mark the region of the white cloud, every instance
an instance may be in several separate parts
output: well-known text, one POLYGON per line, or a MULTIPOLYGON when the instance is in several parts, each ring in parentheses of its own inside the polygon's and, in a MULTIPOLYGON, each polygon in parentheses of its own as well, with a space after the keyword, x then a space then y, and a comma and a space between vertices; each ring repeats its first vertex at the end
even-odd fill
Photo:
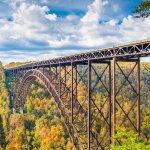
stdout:
POLYGON ((102 2, 103 6, 107 5, 109 3, 108 0, 103 0, 102 2))
POLYGON ((113 10, 116 14, 119 10, 120 11, 121 8, 120 7, 118 4, 113 4, 112 7, 113 10))
MULTIPOLYGON (((0 34, 3 35, 4 44, 15 44, 13 43, 17 42, 18 46, 24 45, 24 47, 32 47, 32 43, 29 42, 31 41, 42 41, 50 39, 50 35, 48 33, 47 35, 49 28, 48 23, 50 23, 50 21, 56 19, 56 15, 51 14, 51 17, 50 15, 46 15, 45 12, 49 10, 47 6, 43 6, 43 7, 33 4, 26 3, 22 3, 18 8, 13 14, 12 16, 14 20, 15 21, 11 22, 6 21, 0 24, 2 27, 0 31, 0 34)), ((0 43, 2 42, 1 40, 0 43)))
POLYGON ((57 15, 55 14, 49 14, 45 16, 48 20, 52 21, 56 21, 57 17, 57 15))
POLYGON ((86 14, 81 19, 79 27, 79 38, 80 36, 78 43, 80 44, 78 45, 90 47, 94 46, 98 46, 102 44, 103 44, 103 39, 101 39, 100 34, 100 26, 99 22, 101 17, 102 6, 103 6, 102 0, 95 0, 92 4, 88 6, 88 10, 86 14), (99 39, 101 40, 98 40, 99 39))
POLYGON ((52 59, 57 57, 62 56, 72 55, 78 52, 78 53, 80 52, 78 49, 78 51, 71 49, 68 52, 64 51, 50 50, 46 51, 42 50, 39 51, 41 52, 29 52, 27 51, 23 52, 19 52, 15 50, 13 50, 5 52, 5 53, 0 51, 0 62, 1 60, 4 64, 8 64, 10 62, 16 62, 20 61, 18 62, 34 61, 38 61, 52 59))
POLYGON ((107 23, 111 26, 113 26, 117 25, 118 21, 119 20, 113 19, 112 19, 108 22, 107 23))
POLYGON ((100 14, 102 9, 102 0, 95 0, 92 4, 88 6, 88 10, 84 17, 81 19, 81 23, 82 22, 85 24, 90 24, 88 23, 92 24, 96 24, 95 23, 97 24, 100 18, 100 14))
POLYGON ((21 3, 27 1, 25 0, 6 0, 10 6, 14 9, 15 9, 19 6, 20 6, 21 3))
MULTIPOLYGON (((113 45, 120 43, 129 42, 149 38, 150 32, 150 17, 148 18, 137 19, 132 16, 125 17, 121 22, 116 19, 112 19, 102 24, 100 24, 102 8, 105 7, 104 1, 100 0, 96 0, 92 3, 88 7, 87 13, 82 17, 74 15, 69 15, 63 18, 56 15, 57 14, 52 13, 46 14, 51 10, 46 6, 41 6, 37 4, 25 2, 20 3, 20 5, 16 5, 14 10, 12 16, 14 20, 10 22, 6 19, 0 19, 0 46, 0 54, 2 54, 0 57, 5 63, 9 61, 32 60, 46 59, 66 54, 70 54, 73 53, 73 48, 78 47, 85 49, 88 49, 113 45), (9 53, 5 53, 2 49, 6 49, 9 53), (20 53, 15 52, 10 49, 14 49, 20 53), (65 49, 71 49, 69 50, 66 51, 65 49), (35 51, 34 54, 31 50, 35 51)), ((13 1, 17 3, 17 0, 13 1)))
POLYGON ((74 20, 79 21, 79 17, 76 15, 68 15, 66 18, 67 21, 76 21, 74 20))

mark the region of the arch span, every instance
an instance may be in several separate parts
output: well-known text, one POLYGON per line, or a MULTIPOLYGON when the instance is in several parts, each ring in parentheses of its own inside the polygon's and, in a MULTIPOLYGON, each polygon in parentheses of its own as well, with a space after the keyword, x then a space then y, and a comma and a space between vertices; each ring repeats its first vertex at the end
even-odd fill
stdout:
POLYGON ((63 119, 63 121, 65 125, 69 135, 72 142, 75 147, 75 148, 79 149, 79 145, 81 150, 82 148, 83 150, 80 140, 77 138, 79 137, 77 129, 76 129, 71 121, 70 116, 66 110, 65 112, 65 107, 62 100, 61 99, 55 87, 51 82, 50 78, 51 78, 49 73, 48 71, 44 71, 35 69, 32 69, 27 72, 26 72, 18 85, 18 88, 16 96, 13 103, 15 109, 23 108, 25 103, 28 92, 30 88, 30 87, 35 79, 37 79, 41 80, 51 96, 52 96, 59 111, 63 119))

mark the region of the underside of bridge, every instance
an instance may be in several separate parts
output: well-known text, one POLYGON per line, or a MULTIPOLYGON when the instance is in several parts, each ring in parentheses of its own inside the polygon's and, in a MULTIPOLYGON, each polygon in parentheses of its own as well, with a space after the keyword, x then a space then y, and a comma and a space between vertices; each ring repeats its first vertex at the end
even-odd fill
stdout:
POLYGON ((141 99, 140 82, 140 57, 146 57, 150 56, 150 39, 145 41, 142 41, 118 46, 101 50, 94 51, 77 55, 70 56, 39 62, 28 64, 14 68, 9 69, 7 76, 11 85, 11 98, 13 107, 18 113, 21 108, 23 109, 29 89, 35 79, 41 80, 54 100, 57 107, 62 117, 71 140, 75 148, 80 150, 84 149, 94 150, 109 149, 111 144, 122 144, 118 139, 114 138, 117 131, 117 126, 122 126, 128 129, 137 132, 140 137, 140 103, 141 99), (117 79, 121 78, 121 82, 117 79), (130 103, 130 107, 126 104, 130 103), (119 115, 120 119, 117 119, 119 115))

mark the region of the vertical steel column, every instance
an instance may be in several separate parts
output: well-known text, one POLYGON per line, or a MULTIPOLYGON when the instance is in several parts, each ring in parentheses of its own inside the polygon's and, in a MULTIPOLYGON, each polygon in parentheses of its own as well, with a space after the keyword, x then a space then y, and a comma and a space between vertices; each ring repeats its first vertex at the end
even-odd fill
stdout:
MULTIPOLYGON (((73 72, 73 77, 72 75, 73 79, 73 84, 72 82, 73 86, 72 84, 73 90, 72 88, 73 92, 72 90, 73 94, 72 92, 74 101, 74 103, 77 99, 77 92, 78 94, 77 89, 78 84, 77 71, 77 64, 76 64, 72 62, 73 67, 72 65, 74 71, 73 72)), ((75 113, 74 112, 74 114, 75 114, 75 113)))
POLYGON ((91 146, 91 62, 92 61, 88 60, 88 150, 90 150, 91 146))
POLYGON ((50 78, 52 78, 51 75, 52 75, 51 72, 51 63, 49 66, 49 72, 50 78))
POLYGON ((17 75, 17 70, 15 70, 14 73, 14 95, 16 92, 16 87, 17 75))
POLYGON ((54 81, 56 85, 56 90, 59 94, 59 78, 58 71, 59 63, 58 66, 54 67, 56 68, 55 71, 56 73, 56 77, 54 81))
POLYGON ((61 99, 61 66, 59 62, 59 95, 61 99))
POLYGON ((66 80, 67 82, 66 75, 67 75, 66 72, 67 70, 65 65, 64 67, 65 79, 65 85, 67 86, 66 80))
MULTIPOLYGON (((15 99, 18 91, 16 90, 17 84, 16 86, 17 80, 17 70, 14 70, 14 101, 15 103, 15 99)), ((15 105, 17 105, 16 102, 15 105)))
MULTIPOLYGON (((71 121, 73 124, 73 97, 74 99, 73 92, 74 88, 73 83, 74 82, 73 79, 73 62, 71 62, 71 121)), ((65 71, 66 71, 66 70, 65 69, 65 71)))
POLYGON ((44 71, 45 67, 43 65, 43 73, 44 75, 44 71))
POLYGON ((78 80, 77 69, 78 67, 76 63, 75 68, 76 72, 75 73, 75 90, 76 100, 78 96, 78 80))
POLYGON ((113 82, 112 85, 113 83, 112 87, 113 91, 112 95, 113 93, 112 98, 112 110, 113 114, 112 127, 112 131, 113 133, 112 132, 113 139, 112 140, 112 144, 115 145, 115 139, 114 138, 116 130, 116 101, 115 103, 116 99, 116 85, 115 87, 116 81, 116 58, 113 58, 113 82))
POLYGON ((138 92, 137 90, 138 95, 137 106, 137 127, 139 137, 140 135, 140 128, 141 124, 140 119, 141 121, 140 116, 140 104, 141 98, 140 85, 140 59, 138 59, 137 64, 137 71, 138 77, 137 75, 138 81, 138 83, 137 87, 138 86, 137 88, 138 92))
POLYGON ((112 125, 111 118, 111 110, 112 112, 111 107, 112 106, 111 103, 112 103, 111 100, 112 99, 111 96, 111 90, 112 92, 111 88, 112 90, 111 83, 111 62, 109 62, 109 93, 110 91, 109 98, 109 125, 110 123, 109 128, 109 134, 110 138, 109 143, 109 148, 110 150, 111 140, 112 135, 111 130, 111 123, 112 125))
MULTIPOLYGON (((15 71, 13 69, 12 74, 12 94, 13 98, 12 101, 12 105, 15 105, 14 103, 15 95, 15 71)), ((13 107, 14 107, 15 106, 13 106, 13 107)))
POLYGON ((58 78, 58 70, 56 65, 56 78, 58 78))

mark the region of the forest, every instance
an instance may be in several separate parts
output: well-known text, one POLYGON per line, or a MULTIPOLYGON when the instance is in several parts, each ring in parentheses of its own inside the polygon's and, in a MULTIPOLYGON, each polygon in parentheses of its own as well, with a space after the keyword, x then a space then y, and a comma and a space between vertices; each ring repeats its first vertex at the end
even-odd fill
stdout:
MULTIPOLYGON (((0 65, 0 150, 46 150, 74 150, 64 125, 52 98, 50 96, 41 81, 36 80, 32 85, 29 91, 26 102, 24 107, 24 113, 14 113, 10 105, 9 85, 5 75, 5 69, 19 65, 21 63, 11 63, 6 66, 2 66, 2 62, 0 65)), ((127 150, 139 150, 141 149, 146 150, 150 149, 150 103, 150 63, 141 63, 141 75, 142 99, 141 103, 142 121, 142 127, 141 125, 142 132, 140 138, 137 138, 137 134, 131 130, 131 131, 124 127, 118 127, 118 131, 115 138, 119 139, 122 143, 122 145, 111 146, 111 150, 121 150, 119 149, 127 150)), ((81 82, 78 96, 81 100, 84 95, 85 91, 83 83, 81 82)), ((120 99, 124 101, 124 105, 126 105, 126 109, 129 109, 128 105, 131 105, 125 96, 125 95, 119 95, 120 99)), ((97 102, 103 101, 101 96, 98 92, 94 94, 97 102)), ((117 110, 117 120, 121 119, 121 110, 117 110)), ((125 70, 129 70, 132 65, 129 64, 128 67, 124 67, 125 70)), ((131 91, 129 91, 127 86, 126 92, 128 92, 126 95, 131 91)), ((133 113, 131 117, 135 117, 133 113)), ((127 125, 129 128, 131 126, 127 125)), ((131 77, 134 78, 134 76, 131 77)))

